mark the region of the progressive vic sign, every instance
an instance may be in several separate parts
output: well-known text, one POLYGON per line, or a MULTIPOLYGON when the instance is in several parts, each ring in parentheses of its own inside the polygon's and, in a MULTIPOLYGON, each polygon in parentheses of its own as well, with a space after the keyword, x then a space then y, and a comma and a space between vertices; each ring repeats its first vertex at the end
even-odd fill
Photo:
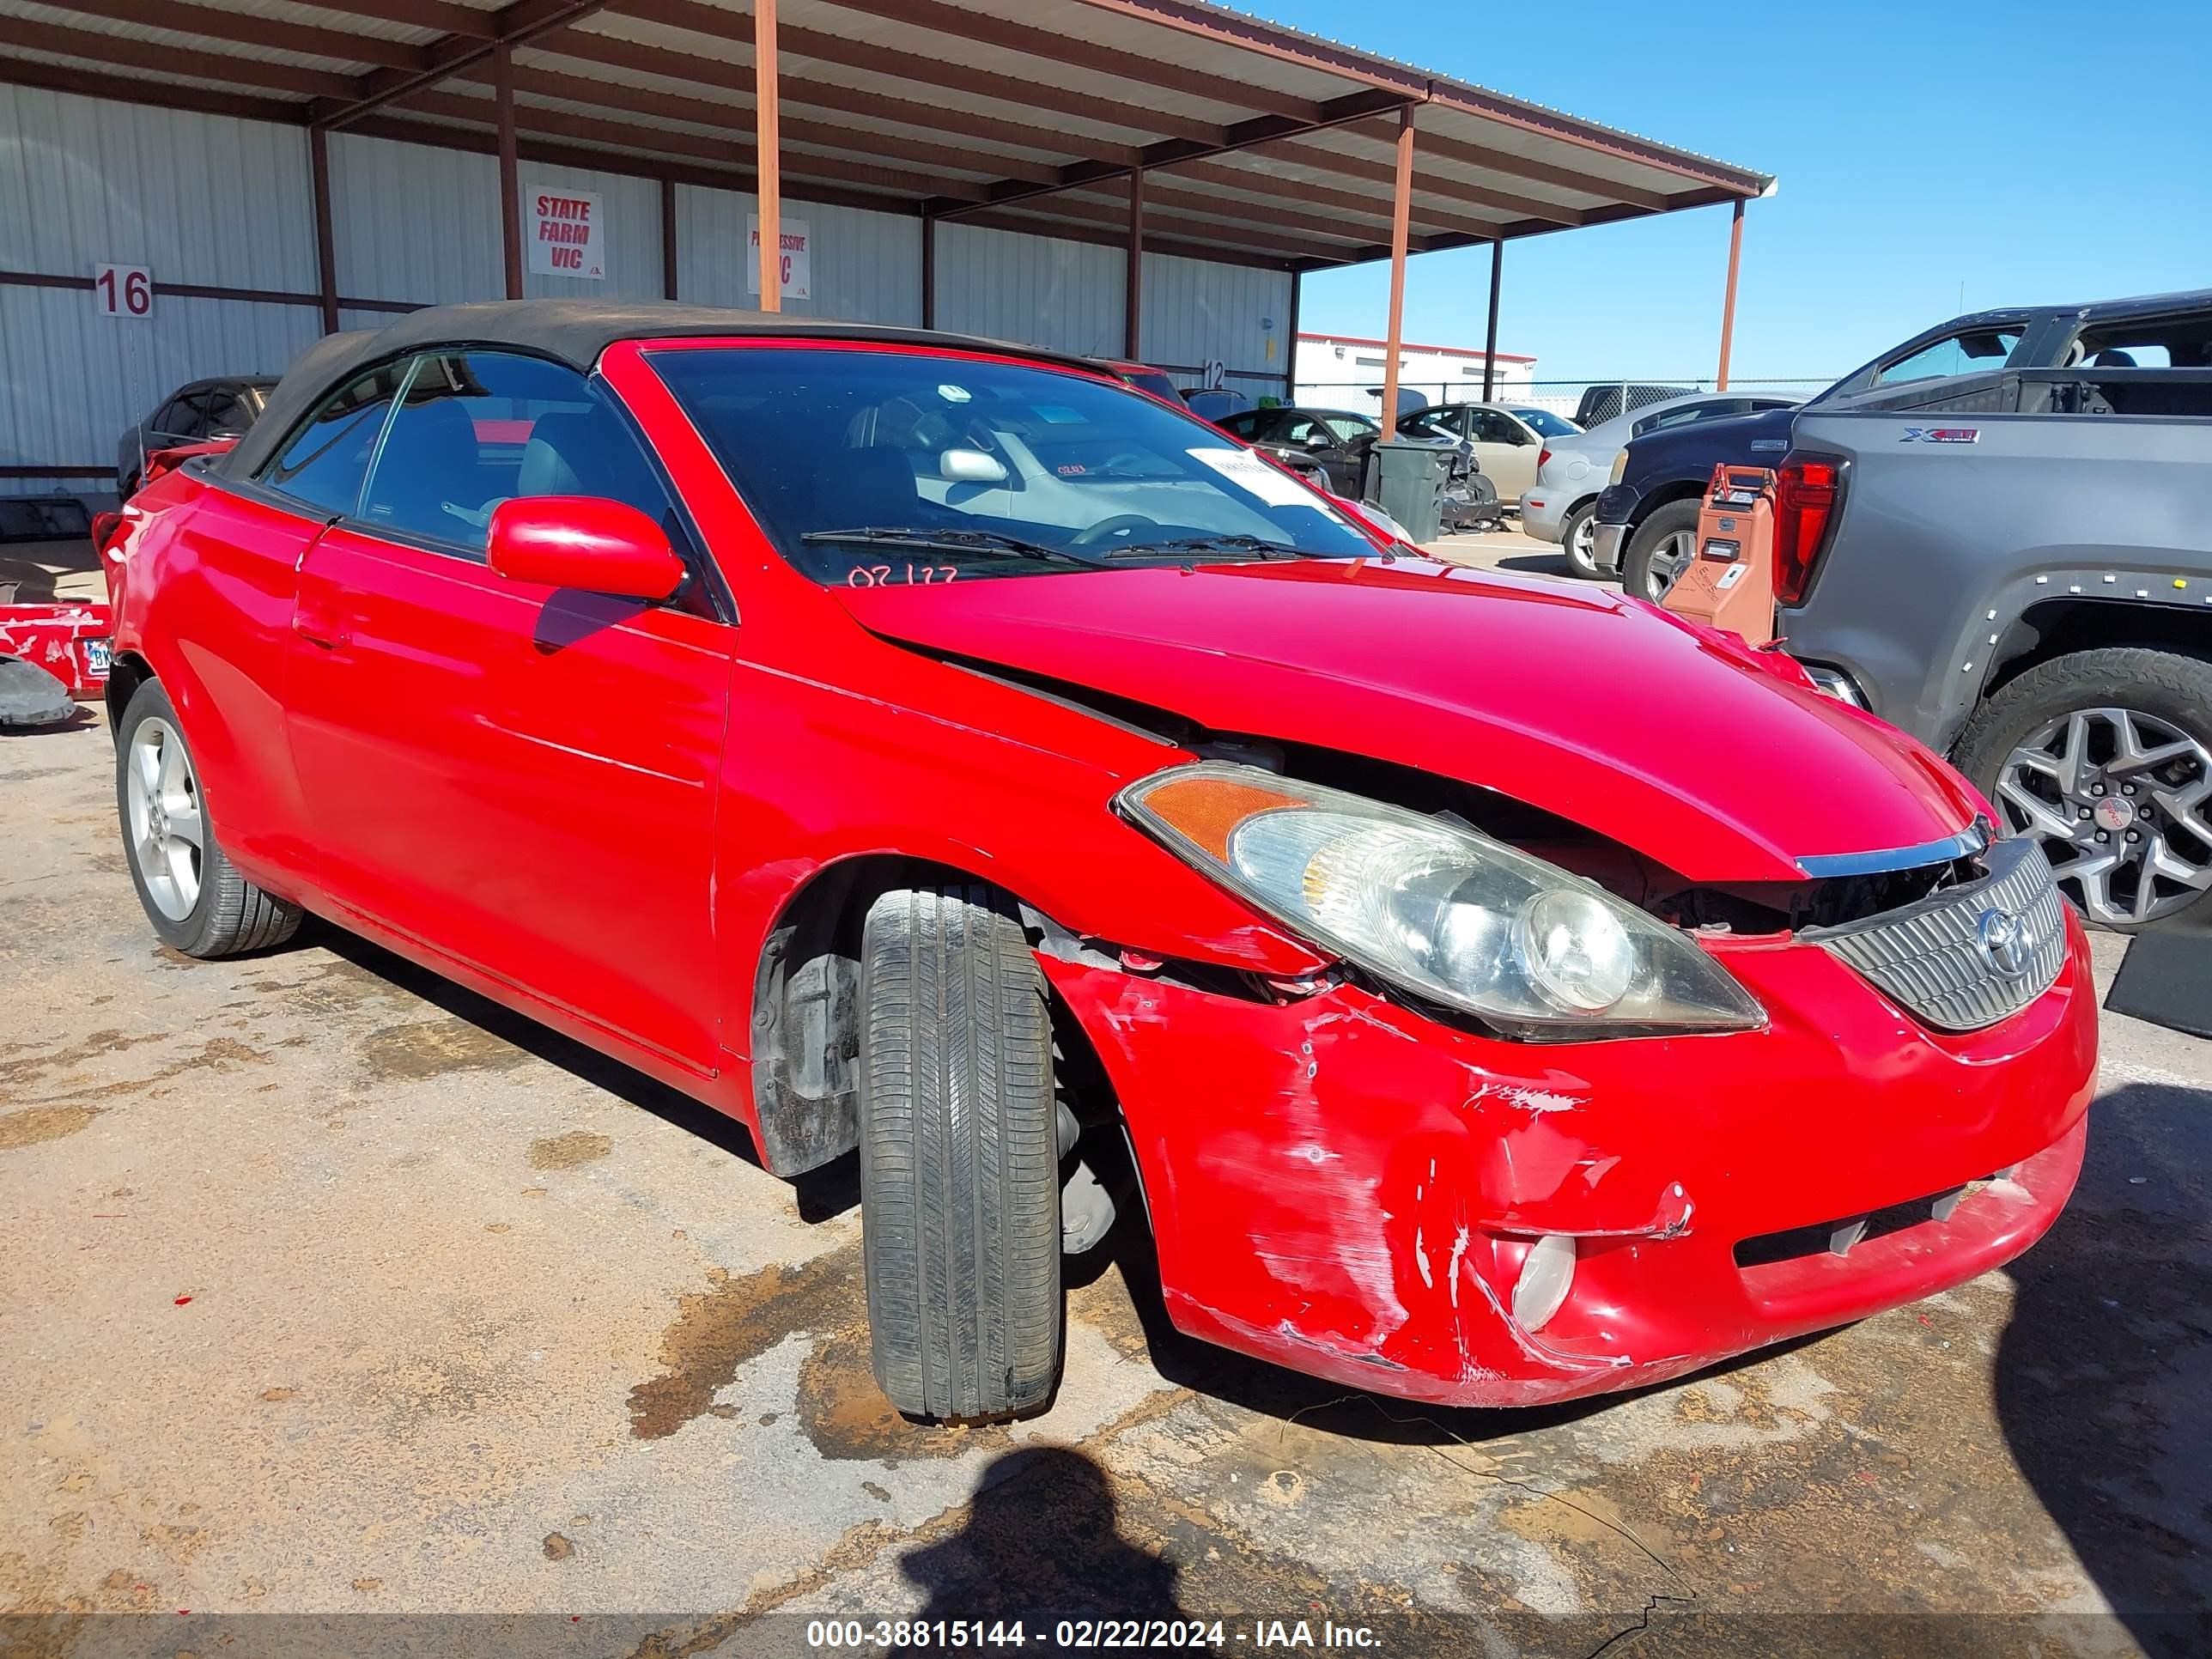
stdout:
POLYGON ((528 246, 528 269, 532 274, 603 280, 605 241, 600 199, 598 194, 569 191, 544 191, 526 197, 526 237, 528 246))

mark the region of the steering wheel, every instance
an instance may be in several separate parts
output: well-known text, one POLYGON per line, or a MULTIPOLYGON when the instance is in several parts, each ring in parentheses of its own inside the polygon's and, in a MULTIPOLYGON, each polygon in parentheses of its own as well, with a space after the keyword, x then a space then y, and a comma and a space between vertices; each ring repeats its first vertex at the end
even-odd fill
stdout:
POLYGON ((1075 548, 1088 549, 1094 548, 1115 538, 1133 532, 1160 528, 1158 521, 1139 514, 1123 514, 1109 518, 1090 526, 1070 538, 1069 546, 1075 548))

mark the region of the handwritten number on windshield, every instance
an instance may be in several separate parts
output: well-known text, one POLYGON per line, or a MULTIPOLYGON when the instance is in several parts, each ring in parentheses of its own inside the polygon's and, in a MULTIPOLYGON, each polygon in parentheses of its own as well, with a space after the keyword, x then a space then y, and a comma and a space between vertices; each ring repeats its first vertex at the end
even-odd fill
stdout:
POLYGON ((848 586, 868 587, 888 585, 913 585, 953 581, 959 574, 957 568, 950 566, 918 565, 908 561, 899 568, 887 564, 854 567, 846 578, 848 586))

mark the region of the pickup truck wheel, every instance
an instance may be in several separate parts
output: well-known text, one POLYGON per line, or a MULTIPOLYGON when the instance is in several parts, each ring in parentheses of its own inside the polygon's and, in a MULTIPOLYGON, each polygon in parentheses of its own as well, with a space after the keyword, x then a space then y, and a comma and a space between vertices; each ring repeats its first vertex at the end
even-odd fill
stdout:
POLYGON ((290 939, 304 918, 303 909, 251 884, 231 863, 216 836, 195 765, 170 701, 158 682, 149 680, 137 689, 126 707, 118 734, 117 800, 132 880, 149 920, 164 942, 188 957, 214 958, 272 947, 290 939))
POLYGON ((1668 503, 1654 510, 1633 534, 1623 560, 1623 583, 1626 592, 1658 604, 1696 553, 1697 530, 1701 502, 1692 500, 1668 503))
POLYGON ((2041 842, 2066 893, 2091 921, 2120 932, 2139 928, 2199 904, 2212 890, 2212 663, 2154 649, 2119 647, 2087 651, 2045 662, 2007 684, 1971 719, 1955 750, 1957 763, 1996 805, 2011 832, 2041 842))
POLYGON ((961 1419, 1021 1414, 1045 1405, 1058 1370, 1061 1336, 1060 1158, 1049 1018, 1042 979, 1009 896, 982 885, 953 884, 885 893, 868 910, 862 940, 861 1167, 864 1251, 873 1372, 891 1403, 912 1418, 961 1419))
POLYGON ((1602 575, 1595 563, 1595 498, 1572 508, 1562 522, 1560 540, 1566 562, 1573 575, 1592 580, 1602 575))

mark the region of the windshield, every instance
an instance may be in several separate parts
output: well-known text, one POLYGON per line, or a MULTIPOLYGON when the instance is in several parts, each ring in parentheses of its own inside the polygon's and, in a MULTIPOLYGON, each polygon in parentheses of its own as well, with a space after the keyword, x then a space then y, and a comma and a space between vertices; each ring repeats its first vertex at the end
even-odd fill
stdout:
POLYGON ((1540 408, 1515 406, 1510 411, 1541 437, 1563 437, 1579 434, 1583 428, 1561 416, 1540 408))
POLYGON ((1155 559, 1368 556, 1374 546, 1316 491, 1212 428, 1116 382, 1036 366, 925 353, 769 345, 653 350, 649 357, 784 556, 817 581, 867 586, 1111 568, 1155 559))

